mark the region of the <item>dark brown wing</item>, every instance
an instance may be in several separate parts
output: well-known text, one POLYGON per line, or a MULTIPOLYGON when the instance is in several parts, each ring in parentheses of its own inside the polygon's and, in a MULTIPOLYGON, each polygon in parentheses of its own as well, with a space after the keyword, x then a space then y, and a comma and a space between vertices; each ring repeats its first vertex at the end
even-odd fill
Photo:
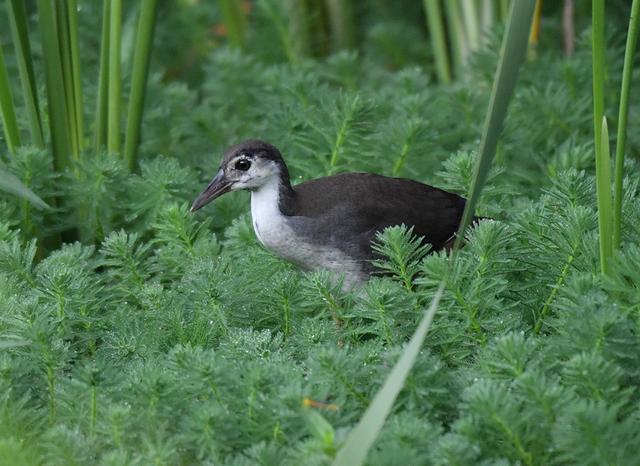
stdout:
POLYGON ((335 245, 340 245, 354 256, 361 257, 366 254, 371 255, 370 243, 377 232, 387 227, 403 224, 414 227, 414 233, 425 238, 437 251, 452 237, 458 227, 465 205, 465 199, 459 196, 412 180, 386 177, 371 174, 349 173, 311 181, 294 187, 297 200, 296 214, 317 220, 313 223, 313 231, 308 233, 324 239, 329 238, 329 242, 335 245))

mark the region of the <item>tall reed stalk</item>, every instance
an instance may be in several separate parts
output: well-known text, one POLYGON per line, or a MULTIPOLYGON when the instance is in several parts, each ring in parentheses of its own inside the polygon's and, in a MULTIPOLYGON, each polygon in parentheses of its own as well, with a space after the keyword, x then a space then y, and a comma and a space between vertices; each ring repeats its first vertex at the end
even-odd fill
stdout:
POLYGON ((424 0, 424 7, 433 49, 434 53, 437 74, 440 82, 446 84, 450 83, 451 79, 451 75, 447 49, 442 21, 442 17, 439 0, 424 0))
POLYGON ((42 0, 37 1, 44 58, 47 96, 49 115, 48 119, 51 136, 54 167, 57 171, 63 171, 70 165, 71 143, 69 117, 67 109, 66 89, 62 61, 60 39, 56 10, 58 6, 65 4, 42 0))
POLYGON ((108 97, 107 112, 108 116, 107 137, 107 150, 110 152, 119 152, 121 145, 120 135, 121 111, 121 41, 122 19, 122 0, 111 0, 109 23, 109 60, 108 83, 108 97))
POLYGON ((98 150, 106 144, 107 137, 108 117, 109 72, 109 66, 110 54, 109 50, 110 40, 110 22, 111 0, 103 0, 101 45, 97 97, 95 117, 94 140, 94 150, 98 150))
POLYGON ((26 109, 29 125, 31 139, 31 143, 40 148, 44 148, 44 137, 39 106, 37 90, 34 72, 31 57, 32 57, 28 30, 27 17, 24 0, 7 0, 6 3, 9 22, 22 91, 23 99, 26 109))
POLYGON ((604 56, 604 25, 605 11, 604 0, 593 0, 592 5, 592 64, 593 86, 593 112, 597 192, 597 199, 599 226, 599 246, 601 271, 606 275, 609 271, 609 263, 611 255, 610 240, 611 226, 608 220, 610 216, 612 207, 610 203, 610 185, 605 185, 605 177, 609 170, 609 160, 605 158, 604 147, 602 138, 606 124, 603 127, 604 109, 604 77, 605 73, 604 56))
POLYGON ((640 0, 633 0, 630 16, 625 52, 622 82, 621 87, 617 134, 615 165, 614 212, 613 225, 613 246, 616 248, 620 247, 621 237, 623 185, 624 152, 625 146, 627 121, 629 109, 629 97, 634 58, 640 24, 640 0))
POLYGON ((150 58, 150 54, 157 8, 157 0, 143 0, 140 5, 140 10, 134 55, 131 92, 129 102, 125 140, 124 156, 128 167, 132 171, 136 164, 136 151, 139 143, 146 88, 150 58))
POLYGON ((16 149, 20 144, 20 139, 17 121, 15 113, 15 109, 10 86, 9 79, 1 47, 0 50, 0 114, 2 117, 5 139, 10 152, 14 153, 16 149))

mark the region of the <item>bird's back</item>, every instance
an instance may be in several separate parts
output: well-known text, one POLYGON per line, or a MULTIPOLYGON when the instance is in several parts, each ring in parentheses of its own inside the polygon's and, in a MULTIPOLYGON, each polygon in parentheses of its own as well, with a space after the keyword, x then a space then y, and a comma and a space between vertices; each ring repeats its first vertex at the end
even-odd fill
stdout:
POLYGON ((387 227, 403 224, 414 228, 414 234, 421 236, 436 250, 442 248, 457 230, 466 201, 460 196, 408 179, 386 177, 367 173, 346 173, 313 180, 294 186, 295 195, 280 207, 284 214, 308 219, 309 229, 305 234, 315 241, 329 243, 356 257, 366 259, 372 256, 370 244, 376 233, 387 227))

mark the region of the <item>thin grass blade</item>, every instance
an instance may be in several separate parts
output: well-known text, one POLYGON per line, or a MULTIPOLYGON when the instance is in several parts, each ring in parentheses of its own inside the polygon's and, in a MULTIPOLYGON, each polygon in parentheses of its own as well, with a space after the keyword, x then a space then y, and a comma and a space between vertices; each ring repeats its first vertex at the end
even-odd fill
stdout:
POLYGON ((63 69, 57 30, 58 28, 55 10, 56 1, 47 0, 38 0, 39 23, 42 39, 45 68, 49 121, 54 159, 54 168, 58 171, 63 171, 69 164, 69 159, 71 144, 68 131, 69 123, 68 115, 65 101, 63 69))
POLYGON ((111 0, 110 12, 109 51, 108 95, 108 118, 107 141, 107 148, 109 152, 119 152, 121 144, 120 140, 121 104, 121 39, 122 17, 122 0, 111 0))
POLYGON ((609 172, 608 157, 605 158, 604 149, 608 150, 608 139, 605 146, 602 137, 606 132, 606 122, 603 127, 605 97, 604 99, 605 53, 604 35, 605 5, 604 0, 593 0, 592 5, 592 68, 593 90, 593 111, 597 198, 599 226, 599 241, 601 269, 603 274, 607 274, 609 269, 610 250, 609 245, 612 240, 611 236, 606 237, 602 235, 612 235, 608 219, 612 207, 611 202, 607 203, 606 199, 610 199, 611 184, 606 184, 606 180, 610 180, 607 174, 609 172))
POLYGON ((136 155, 139 142, 147 81, 157 6, 157 0, 142 0, 137 33, 133 64, 132 85, 128 111, 124 153, 127 164, 131 171, 136 165, 136 155))
POLYGON ((72 93, 73 99, 75 123, 78 150, 81 152, 84 147, 84 126, 82 84, 81 82, 79 49, 78 36, 77 0, 67 0, 68 33, 69 41, 69 51, 71 66, 72 93))
POLYGON ((44 148, 44 138, 42 126, 34 71, 31 58, 32 56, 29 38, 27 18, 24 0, 8 0, 6 2, 9 18, 9 22, 13 41, 24 101, 27 113, 32 144, 40 148, 44 148))
POLYGON ((469 52, 466 36, 464 28, 459 4, 457 0, 455 1, 447 1, 444 3, 446 16, 447 17, 450 42, 453 59, 455 74, 460 77, 468 56, 469 52))
POLYGON ((70 38, 69 18, 66 3, 62 2, 55 2, 54 7, 55 13, 57 20, 57 30, 63 77, 64 89, 63 93, 68 117, 68 124, 67 128, 71 151, 71 155, 75 158, 79 156, 78 131, 76 123, 76 107, 74 101, 73 77, 70 38))
POLYGON ((19 133, 13 100, 10 87, 9 79, 1 47, 0 49, 0 114, 2 119, 5 137, 9 151, 14 154, 16 148, 20 146, 20 140, 19 133))
POLYGON ((109 65, 110 21, 111 0, 104 0, 102 16, 102 29, 99 73, 96 106, 94 136, 94 149, 97 151, 106 144, 107 134, 108 108, 109 65))
POLYGON ((421 348, 436 311, 444 289, 444 282, 442 282, 437 291, 429 307, 425 312, 417 329, 404 350, 402 355, 388 376, 383 385, 376 395, 358 424, 349 435, 344 445, 338 452, 332 466, 356 466, 363 463, 370 448, 373 444, 387 417, 399 392, 403 388, 404 382, 421 348))
POLYGON ((497 69, 493 84, 489 108, 485 121, 479 151, 479 156, 474 168, 474 174, 468 198, 462 220, 458 231, 454 251, 458 248, 466 230, 472 219, 495 154, 499 137, 507 114, 508 106, 514 90, 517 79, 518 71, 526 55, 528 37, 535 5, 535 0, 512 2, 511 11, 502 45, 497 69))
POLYGON ((624 153, 626 137, 627 120, 629 109, 629 98, 633 67, 633 58, 634 58, 640 24, 640 0, 633 0, 631 9, 627 39, 626 43, 623 73, 620 96, 620 103, 618 121, 615 166, 614 220, 613 221, 613 244, 614 248, 620 247, 621 235, 622 212, 624 153))
POLYGON ((461 2, 462 14, 468 41, 467 45, 471 51, 475 50, 479 47, 481 38, 480 19, 477 10, 476 0, 458 0, 461 2))
POLYGON ((440 82, 446 84, 450 83, 451 79, 451 75, 449 62, 446 44, 442 22, 442 15, 440 7, 439 0, 424 0, 424 7, 433 49, 435 60, 437 74, 440 82))
POLYGON ((49 207, 45 202, 26 186, 16 177, 11 173, 0 167, 0 191, 7 192, 27 200, 40 209, 48 209, 49 207))
POLYGON ((600 150, 596 152, 596 170, 597 168, 596 180, 598 215, 599 233, 600 255, 601 267, 603 274, 608 274, 610 262, 613 252, 613 234, 612 229, 613 225, 612 220, 613 216, 612 209, 611 186, 609 137, 606 117, 603 117, 601 127, 601 137, 600 139, 602 146, 600 150))

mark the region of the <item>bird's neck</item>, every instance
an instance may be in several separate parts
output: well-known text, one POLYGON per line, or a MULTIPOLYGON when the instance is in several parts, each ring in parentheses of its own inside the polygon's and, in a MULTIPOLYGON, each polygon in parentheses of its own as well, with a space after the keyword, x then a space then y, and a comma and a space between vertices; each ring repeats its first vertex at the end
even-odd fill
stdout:
POLYGON ((276 215, 283 214, 288 215, 295 193, 289 182, 288 173, 286 177, 280 176, 281 177, 274 176, 259 188, 251 191, 251 208, 253 216, 260 215, 276 215))

